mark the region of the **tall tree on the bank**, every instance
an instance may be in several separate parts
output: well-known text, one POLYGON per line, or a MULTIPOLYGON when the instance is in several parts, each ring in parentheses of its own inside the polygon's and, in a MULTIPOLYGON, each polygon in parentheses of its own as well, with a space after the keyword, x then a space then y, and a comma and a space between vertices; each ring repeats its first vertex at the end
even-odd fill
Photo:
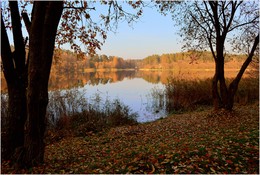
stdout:
POLYGON ((106 33, 117 25, 118 21, 123 19, 130 23, 137 19, 142 13, 142 3, 139 1, 126 3, 136 10, 132 13, 125 12, 122 6, 116 1, 101 1, 99 5, 106 5, 107 9, 106 14, 100 13, 102 23, 95 23, 91 17, 90 12, 94 10, 97 3, 84 1, 32 1, 33 4, 31 13, 26 13, 29 8, 25 8, 29 2, 22 2, 19 4, 15 1, 10 1, 1 3, 1 52, 2 66, 8 89, 8 134, 7 138, 9 139, 2 153, 2 158, 11 158, 18 167, 30 167, 43 162, 44 154, 44 143, 45 121, 46 108, 48 103, 48 83, 55 45, 55 39, 58 47, 66 43, 70 44, 72 49, 77 53, 81 55, 85 55, 78 43, 83 43, 86 48, 87 52, 91 54, 95 53, 96 48, 100 48, 106 37, 106 33), (13 34, 14 46, 14 52, 11 49, 6 28, 10 28, 13 34), (21 15, 28 31, 28 35, 25 39, 22 30, 21 15), (28 58, 26 55, 27 40, 29 40, 29 51, 28 58))
POLYGON ((212 83, 212 91, 214 108, 217 109, 223 108, 229 110, 233 108, 234 99, 238 86, 243 74, 253 58, 259 55, 254 53, 258 51, 259 35, 259 1, 189 1, 181 3, 177 6, 172 7, 171 3, 157 2, 160 6, 159 8, 162 13, 173 10, 173 18, 181 28, 180 34, 184 37, 184 49, 201 50, 209 49, 211 52, 215 62, 215 72, 212 83), (225 79, 224 65, 225 61, 225 54, 229 49, 231 48, 237 53, 247 54, 247 57, 237 75, 232 82, 228 86, 225 79))

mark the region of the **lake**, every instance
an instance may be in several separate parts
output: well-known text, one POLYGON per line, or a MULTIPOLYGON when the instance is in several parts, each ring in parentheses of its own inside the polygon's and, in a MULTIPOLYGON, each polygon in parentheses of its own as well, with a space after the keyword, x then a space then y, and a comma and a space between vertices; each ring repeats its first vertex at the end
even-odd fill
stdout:
MULTIPOLYGON (((138 115, 137 121, 140 123, 153 121, 167 116, 164 91, 165 85, 171 78, 188 79, 195 79, 193 78, 200 79, 210 78, 213 76, 214 70, 210 70, 198 69, 194 70, 188 69, 182 71, 178 70, 123 70, 105 71, 75 72, 65 72, 57 74, 51 74, 49 85, 49 90, 53 92, 57 91, 70 92, 75 100, 84 94, 84 98, 89 104, 93 104, 99 101, 99 105, 105 105, 106 98, 112 101, 116 99, 121 100, 119 101, 130 108, 132 112, 136 112, 138 115)), ((76 110, 73 108, 72 106, 71 110, 76 110)))
MULTIPOLYGON (((166 116, 164 91, 165 85, 170 78, 189 79, 200 79, 211 78, 214 73, 214 69, 195 69, 169 70, 153 70, 123 70, 101 71, 77 72, 52 72, 50 76, 49 87, 50 97, 53 92, 63 92, 61 93, 69 92, 73 93, 73 99, 79 99, 75 96, 80 96, 84 93, 84 98, 89 104, 95 103, 97 96, 100 98, 100 105, 104 104, 107 98, 111 101, 118 98, 122 103, 130 108, 132 112, 136 112, 138 115, 137 121, 141 123, 146 122, 153 121, 166 116)), ((6 92, 6 84, 2 76, 1 92, 6 92)), ((228 73, 231 77, 235 75, 235 72, 229 71, 233 74, 228 73)), ((54 107, 53 110, 59 110, 54 107)), ((75 110, 72 107, 71 110, 75 110)), ((80 111, 82 109, 76 109, 80 111)))
MULTIPOLYGON (((97 95, 99 99, 99 104, 104 105, 107 98, 111 101, 117 99, 125 105, 131 109, 131 112, 136 112, 138 115, 137 121, 140 123, 146 122, 153 121, 166 116, 167 114, 165 109, 164 82, 171 75, 170 71, 166 72, 156 71, 144 71, 146 72, 137 71, 131 70, 133 71, 125 71, 103 72, 95 72, 83 73, 79 76, 69 75, 72 77, 67 77, 67 83, 62 82, 65 87, 56 88, 62 84, 58 83, 64 78, 56 78, 52 77, 50 81, 50 87, 52 90, 52 92, 59 91, 59 88, 63 93, 70 92, 75 96, 84 94, 84 97, 88 103, 93 104, 97 101, 97 95), (66 87, 66 90, 63 89, 66 87)), ((73 98, 77 99, 80 97, 75 97, 73 98)))
POLYGON ((89 99, 97 94, 101 96, 103 102, 106 98, 111 99, 118 99, 130 108, 133 112, 137 112, 138 116, 137 121, 140 122, 146 122, 155 120, 162 117, 166 115, 165 109, 162 103, 161 105, 158 99, 155 98, 155 92, 163 92, 164 87, 162 83, 151 83, 141 78, 125 78, 121 81, 115 82, 109 82, 106 84, 100 84, 96 85, 86 84, 83 88, 86 92, 86 98, 89 99))
MULTIPOLYGON (((153 121, 167 116, 164 91, 165 85, 171 78, 192 79, 195 77, 205 78, 209 78, 213 76, 214 71, 208 71, 205 75, 205 70, 201 69, 191 70, 192 69, 174 70, 171 69, 167 70, 154 70, 150 69, 148 70, 124 70, 102 71, 78 72, 72 72, 52 73, 49 82, 49 91, 63 91, 63 93, 70 91, 73 96, 82 96, 84 93, 84 98, 88 103, 92 104, 96 102, 98 97, 101 105, 105 104, 106 99, 112 101, 115 99, 119 99, 122 103, 130 108, 132 112, 136 112, 138 115, 137 121, 141 123, 153 121)), ((77 99, 80 97, 72 97, 77 99)), ((71 110, 75 110, 72 107, 71 110)))

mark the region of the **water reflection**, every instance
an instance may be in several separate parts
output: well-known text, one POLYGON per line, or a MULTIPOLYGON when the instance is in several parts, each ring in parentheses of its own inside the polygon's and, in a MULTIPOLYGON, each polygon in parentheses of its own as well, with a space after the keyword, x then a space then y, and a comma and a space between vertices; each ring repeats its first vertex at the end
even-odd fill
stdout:
MULTIPOLYGON (((206 74, 204 69, 190 70, 191 69, 183 70, 175 70, 122 70, 104 71, 76 72, 61 72, 63 73, 56 72, 52 72, 50 76, 49 85, 49 90, 51 91, 65 89, 70 89, 74 87, 82 87, 87 84, 94 86, 98 86, 102 84, 114 83, 122 81, 126 78, 129 79, 137 78, 141 78, 150 83, 159 83, 166 84, 170 78, 175 77, 173 78, 190 79, 195 77, 202 78, 207 78, 212 77, 214 72, 208 70, 206 74)), ((5 93, 7 90, 7 86, 2 72, 1 81, 1 92, 5 93)))
MULTIPOLYGON (((113 101, 114 99, 118 99, 131 108, 133 112, 137 112, 139 116, 137 120, 139 122, 143 122, 152 121, 165 116, 166 114, 165 107, 164 84, 166 84, 170 78, 179 76, 181 79, 185 76, 192 76, 192 73, 186 71, 186 74, 178 72, 178 70, 144 70, 140 71, 134 70, 117 71, 104 71, 82 72, 75 72, 51 73, 49 84, 49 91, 52 92, 63 90, 64 91, 73 91, 73 89, 78 90, 79 94, 77 95, 83 95, 79 92, 86 92, 84 97, 89 103, 93 103, 93 98, 97 93, 101 98, 101 104, 108 98, 113 101)), ((6 89, 6 85, 2 75, 2 92, 6 89)), ((211 73, 206 75, 211 76, 211 73)), ((198 71, 197 74, 201 74, 198 71)), ((77 97, 73 98, 77 100, 77 97)))
POLYGON ((141 78, 150 83, 158 83, 160 82, 165 84, 169 78, 173 75, 173 71, 144 71, 128 70, 126 71, 101 71, 91 72, 81 73, 67 74, 66 76, 57 74, 51 74, 50 80, 49 83, 49 89, 51 90, 64 89, 68 89, 74 87, 82 87, 87 84, 90 85, 94 86, 98 86, 102 84, 114 83, 122 81, 126 78, 129 79, 137 78, 141 78))
POLYGON ((166 115, 165 107, 158 102, 153 93, 153 90, 163 91, 164 87, 162 83, 154 84, 148 82, 141 78, 125 78, 121 81, 115 82, 109 82, 106 84, 100 84, 97 86, 92 86, 91 84, 87 84, 83 87, 78 89, 81 91, 86 91, 87 93, 85 95, 86 99, 89 99, 90 104, 94 95, 98 93, 101 98, 101 104, 105 102, 106 98, 113 100, 114 99, 118 99, 126 105, 130 107, 133 111, 138 113, 139 117, 137 118, 138 122, 143 122, 152 121, 162 117, 166 115))
MULTIPOLYGON (((144 70, 140 71, 134 70, 128 70, 126 71, 103 71, 83 72, 65 73, 67 72, 59 73, 51 73, 49 84, 49 91, 52 92, 63 90, 61 91, 72 91, 77 90, 77 93, 72 93, 81 96, 84 91, 84 97, 88 103, 94 103, 96 100, 96 93, 100 98, 100 105, 105 105, 105 101, 107 98, 111 100, 118 99, 139 115, 138 122, 145 122, 152 121, 165 116, 166 114, 165 107, 164 86, 168 81, 168 79, 172 77, 180 74, 179 72, 172 70, 165 71, 161 70, 144 70)), ((7 89, 4 87, 5 83, 2 83, 2 90, 7 89)), ((79 99, 75 95, 74 100, 79 99)), ((82 109, 76 109, 80 111, 82 109)))
MULTIPOLYGON (((77 93, 72 93, 81 96, 83 93, 85 98, 88 103, 94 103, 96 100, 96 94, 98 94, 101 100, 100 105, 105 104, 104 103, 107 98, 111 100, 118 99, 139 115, 138 122, 145 122, 154 120, 162 117, 166 115, 164 104, 162 104, 163 99, 157 94, 156 96, 156 92, 162 92, 164 88, 163 83, 166 83, 168 77, 173 76, 171 71, 166 72, 158 71, 143 71, 129 70, 127 71, 112 71, 106 72, 104 71, 79 73, 81 72, 58 74, 51 74, 49 82, 49 90, 51 93, 58 91, 73 91, 77 90, 77 93)), ((2 76, 2 93, 6 88, 6 84, 2 76)), ((74 100, 79 99, 75 95, 74 100)))
POLYGON ((141 78, 125 78, 121 81, 115 82, 109 82, 105 84, 101 84, 93 86, 92 84, 86 84, 82 87, 65 90, 57 90, 50 92, 50 102, 48 107, 48 111, 53 115, 51 117, 57 118, 65 112, 69 112, 65 114, 68 115, 85 110, 90 106, 94 107, 94 109, 102 109, 106 105, 108 101, 113 102, 111 101, 119 100, 124 106, 128 106, 132 113, 138 113, 137 122, 146 122, 155 120, 162 117, 166 115, 164 99, 164 87, 162 83, 154 84, 155 83, 150 83, 141 78))

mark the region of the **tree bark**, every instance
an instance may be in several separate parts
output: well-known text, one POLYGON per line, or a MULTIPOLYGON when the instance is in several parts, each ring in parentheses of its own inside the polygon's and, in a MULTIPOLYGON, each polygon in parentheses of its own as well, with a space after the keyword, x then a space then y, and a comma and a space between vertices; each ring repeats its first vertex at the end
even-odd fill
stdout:
POLYGON ((48 102, 48 83, 51 66, 56 34, 58 25, 60 20, 63 8, 63 2, 61 1, 52 2, 46 1, 35 1, 33 12, 34 11, 30 29, 29 50, 28 84, 27 95, 27 120, 25 126, 25 138, 24 147, 20 154, 20 158, 18 162, 19 166, 25 167, 29 167, 37 165, 43 162, 44 158, 44 147, 45 119, 46 110, 48 102))
POLYGON ((9 3, 10 7, 12 22, 13 30, 15 51, 11 53, 10 45, 2 17, 1 18, 1 42, 2 40, 1 49, 1 57, 3 65, 3 70, 5 78, 7 83, 8 93, 8 104, 7 129, 6 133, 5 140, 3 140, 2 159, 11 158, 17 148, 22 147, 24 143, 24 125, 26 117, 27 110, 26 109, 26 98, 27 74, 25 66, 25 49, 22 35, 21 30, 21 23, 19 15, 18 4, 13 1, 9 3))
POLYGON ((251 62, 258 44, 259 44, 259 34, 258 34, 255 39, 254 43, 250 52, 247 58, 243 64, 235 79, 233 80, 229 86, 228 91, 229 98, 227 103, 226 108, 228 110, 232 110, 234 103, 234 98, 238 88, 239 83, 246 69, 251 62))
POLYGON ((223 108, 229 111, 233 109, 234 103, 234 98, 238 88, 239 83, 246 69, 252 60, 253 56, 258 44, 259 44, 259 35, 256 36, 258 37, 256 37, 250 53, 245 61, 242 66, 236 77, 231 83, 227 89, 227 87, 225 82, 224 69, 224 60, 223 51, 219 50, 219 53, 217 53, 217 58, 215 62, 215 66, 216 66, 215 70, 215 74, 213 78, 212 84, 212 88, 213 102, 215 110, 217 110, 221 108, 223 108), (221 52, 222 54, 223 57, 221 57, 221 52), (219 85, 218 87, 218 83, 219 81, 219 85))

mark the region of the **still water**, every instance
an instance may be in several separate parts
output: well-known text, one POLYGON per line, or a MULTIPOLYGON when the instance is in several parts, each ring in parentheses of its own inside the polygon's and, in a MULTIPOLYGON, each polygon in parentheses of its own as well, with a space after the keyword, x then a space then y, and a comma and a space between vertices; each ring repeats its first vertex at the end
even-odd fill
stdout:
POLYGON ((164 87, 162 83, 158 83, 156 84, 148 82, 141 78, 135 78, 131 79, 125 78, 121 81, 111 83, 103 84, 96 85, 94 86, 90 84, 86 84, 83 88, 86 92, 86 98, 89 99, 95 94, 99 94, 102 98, 103 101, 105 98, 112 99, 118 99, 130 108, 133 112, 137 112, 138 116, 137 121, 140 122, 146 122, 155 120, 162 117, 166 115, 164 106, 161 100, 157 98, 158 94, 163 92, 164 87))
MULTIPOLYGON (((165 109, 165 98, 164 91, 165 87, 163 81, 161 81, 162 72, 150 72, 128 71, 121 71, 117 72, 95 72, 85 73, 79 76, 72 77, 73 84, 71 80, 66 83, 71 85, 66 87, 73 87, 68 89, 60 88, 64 93, 71 91, 77 91, 76 96, 84 94, 84 97, 88 103, 92 104, 96 102, 97 96, 100 98, 100 104, 105 105, 106 98, 112 101, 116 99, 121 100, 119 101, 130 108, 131 112, 138 114, 137 121, 141 123, 146 122, 153 121, 164 117, 168 114, 165 109)), ((50 85, 60 83, 51 81, 50 85)), ((170 76, 172 72, 168 72, 167 75, 170 76)), ((52 92, 59 91, 54 88, 52 92)), ((163 75, 164 79, 166 78, 165 72, 163 75)), ((74 97, 76 101, 79 97, 74 97)), ((60 80, 60 78, 56 78, 56 80, 60 80)))

